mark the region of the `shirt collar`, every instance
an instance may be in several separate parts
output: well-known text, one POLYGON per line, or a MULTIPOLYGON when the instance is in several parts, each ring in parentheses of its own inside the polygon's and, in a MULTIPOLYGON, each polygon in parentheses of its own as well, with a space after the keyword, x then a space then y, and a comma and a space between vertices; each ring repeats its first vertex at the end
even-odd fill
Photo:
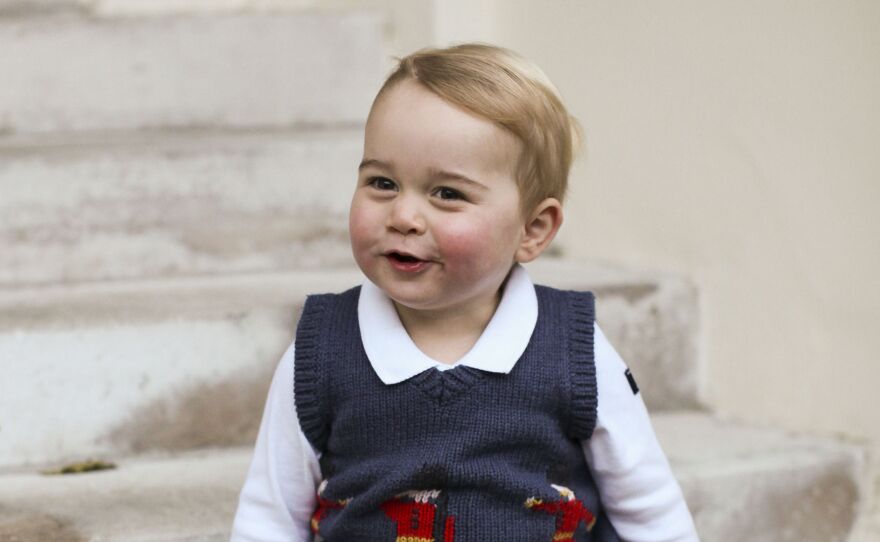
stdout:
POLYGON ((499 304, 494 315, 476 343, 459 361, 452 365, 441 363, 427 356, 414 344, 401 323, 392 301, 375 285, 367 280, 362 285, 358 305, 358 318, 362 342, 368 358, 375 372, 386 385, 396 384, 432 368, 443 370, 462 365, 489 372, 506 374, 510 372, 528 345, 536 324, 538 313, 537 298, 533 283, 523 267, 517 264, 510 273, 499 304))

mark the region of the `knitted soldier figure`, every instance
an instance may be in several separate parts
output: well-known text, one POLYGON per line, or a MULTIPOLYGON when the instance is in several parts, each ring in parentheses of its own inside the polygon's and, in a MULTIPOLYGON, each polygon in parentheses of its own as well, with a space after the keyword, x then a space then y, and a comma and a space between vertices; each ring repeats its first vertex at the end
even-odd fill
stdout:
POLYGON ((383 504, 382 508, 385 513, 395 524, 397 529, 395 542, 454 542, 454 517, 446 516, 439 510, 439 504, 441 492, 436 490, 406 492, 383 504), (442 528, 442 536, 437 536, 438 528, 442 528))
POLYGON ((585 508, 582 502, 576 499, 574 494, 570 489, 560 486, 552 485, 559 492, 561 499, 554 501, 546 502, 540 499, 530 498, 525 503, 526 507, 535 510, 545 512, 556 517, 556 531, 553 536, 553 542, 575 542, 574 536, 577 529, 582 522, 588 530, 592 530, 596 522, 595 516, 585 508))

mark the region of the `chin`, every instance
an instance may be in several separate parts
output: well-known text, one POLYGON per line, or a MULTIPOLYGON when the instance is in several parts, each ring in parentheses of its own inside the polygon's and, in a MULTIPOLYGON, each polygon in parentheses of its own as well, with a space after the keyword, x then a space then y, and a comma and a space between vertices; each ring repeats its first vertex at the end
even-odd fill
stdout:
POLYGON ((412 310, 428 310, 436 308, 436 304, 430 299, 425 299, 425 297, 420 295, 408 295, 403 292, 398 292, 382 288, 385 293, 396 303, 412 310))

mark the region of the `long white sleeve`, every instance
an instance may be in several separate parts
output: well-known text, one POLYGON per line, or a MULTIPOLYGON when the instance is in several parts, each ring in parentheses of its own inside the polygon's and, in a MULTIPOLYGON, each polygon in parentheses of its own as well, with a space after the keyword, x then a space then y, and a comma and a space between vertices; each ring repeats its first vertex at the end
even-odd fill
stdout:
POLYGON ((309 521, 315 507, 316 489, 320 481, 320 469, 316 453, 301 430, 294 406, 293 386, 294 348, 292 344, 283 356, 276 370, 269 392, 251 466, 239 498, 239 503, 233 526, 231 542, 307 542, 313 540, 309 528, 309 521))
POLYGON ((628 542, 698 542, 693 521, 678 484, 673 476, 667 460, 657 440, 641 395, 633 393, 625 374, 627 367, 597 326, 595 327, 594 349, 599 397, 597 423, 592 438, 582 443, 586 459, 600 492, 600 496, 611 523, 622 540, 628 542))

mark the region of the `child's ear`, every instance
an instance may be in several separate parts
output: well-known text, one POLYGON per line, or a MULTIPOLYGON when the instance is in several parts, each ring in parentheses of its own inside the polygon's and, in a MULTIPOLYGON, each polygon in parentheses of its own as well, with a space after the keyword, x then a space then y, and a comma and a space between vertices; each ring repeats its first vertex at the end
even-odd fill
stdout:
POLYGON ((527 218, 524 227, 523 236, 516 254, 515 258, 518 263, 527 263, 538 257, 554 238, 563 221, 562 205, 556 198, 547 198, 539 203, 527 218))

